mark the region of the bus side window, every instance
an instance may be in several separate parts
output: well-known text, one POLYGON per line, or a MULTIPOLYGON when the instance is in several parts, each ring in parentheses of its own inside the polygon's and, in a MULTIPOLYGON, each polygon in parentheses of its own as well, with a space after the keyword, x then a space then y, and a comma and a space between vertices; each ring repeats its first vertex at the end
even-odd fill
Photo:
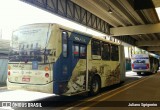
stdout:
POLYGON ((79 44, 74 44, 73 47, 73 56, 77 58, 79 58, 79 44))
POLYGON ((101 59, 101 48, 100 41, 92 39, 91 49, 92 53, 92 59, 101 59))
POLYGON ((64 31, 62 33, 62 51, 63 57, 67 57, 68 51, 68 33, 64 31))
POLYGON ((86 57, 86 46, 82 44, 74 43, 72 47, 73 51, 73 56, 76 58, 85 59, 86 57))
POLYGON ((80 58, 84 58, 85 60, 86 56, 86 46, 84 45, 80 45, 80 58))
POLYGON ((102 60, 110 60, 110 44, 104 43, 102 43, 102 60))
POLYGON ((111 60, 114 61, 118 61, 119 59, 119 53, 118 46, 116 45, 111 45, 111 60))

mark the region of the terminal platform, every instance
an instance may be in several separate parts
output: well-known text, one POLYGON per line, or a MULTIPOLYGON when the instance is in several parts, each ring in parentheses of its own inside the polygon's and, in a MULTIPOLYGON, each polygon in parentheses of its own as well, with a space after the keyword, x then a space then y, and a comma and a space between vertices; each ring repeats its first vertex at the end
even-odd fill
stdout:
POLYGON ((103 93, 97 96, 86 100, 81 103, 78 104, 73 107, 67 108, 70 109, 75 109, 77 106, 78 108, 76 109, 86 110, 160 110, 160 74, 158 71, 158 73, 151 75, 146 76, 134 81, 119 87, 108 92, 103 93))

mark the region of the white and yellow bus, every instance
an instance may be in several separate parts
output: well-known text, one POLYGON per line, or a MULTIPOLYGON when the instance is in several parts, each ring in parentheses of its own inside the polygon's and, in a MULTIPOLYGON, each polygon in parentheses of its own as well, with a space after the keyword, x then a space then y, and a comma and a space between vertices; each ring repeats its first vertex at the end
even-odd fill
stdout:
POLYGON ((75 30, 56 24, 42 23, 37 24, 32 24, 23 26, 13 32, 11 47, 9 55, 8 75, 7 84, 8 89, 21 89, 48 93, 52 93, 60 95, 73 95, 78 94, 84 92, 89 92, 93 95, 97 94, 101 88, 115 84, 120 83, 120 81, 124 80, 125 72, 125 65, 124 50, 123 46, 114 42, 109 41, 105 39, 85 34, 75 30))
POLYGON ((151 54, 147 53, 143 54, 133 54, 132 57, 131 61, 132 65, 132 70, 133 72, 137 72, 137 75, 139 75, 147 73, 156 73, 158 70, 159 64, 159 60, 156 55, 151 54))

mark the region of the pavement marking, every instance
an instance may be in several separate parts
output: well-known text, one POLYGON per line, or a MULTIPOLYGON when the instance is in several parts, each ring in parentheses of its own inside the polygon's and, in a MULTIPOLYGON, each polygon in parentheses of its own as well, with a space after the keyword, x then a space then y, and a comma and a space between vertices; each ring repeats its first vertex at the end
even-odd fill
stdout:
POLYGON ((141 82, 141 81, 149 78, 150 77, 145 78, 147 77, 143 78, 140 79, 127 84, 125 84, 125 85, 118 88, 114 89, 102 94, 89 99, 84 101, 84 102, 78 104, 72 107, 70 107, 64 110, 70 110, 76 107, 78 107, 78 106, 83 104, 87 102, 87 101, 91 101, 95 99, 103 96, 115 91, 130 85, 136 83, 141 82))
POLYGON ((147 77, 149 78, 146 78, 142 80, 141 80, 138 82, 134 83, 134 84, 127 87, 121 90, 116 92, 111 95, 110 95, 107 97, 105 97, 98 101, 94 103, 89 105, 89 107, 85 107, 79 110, 84 110, 88 109, 101 102, 102 101, 103 101, 112 97, 130 88, 148 79, 152 77, 147 77))

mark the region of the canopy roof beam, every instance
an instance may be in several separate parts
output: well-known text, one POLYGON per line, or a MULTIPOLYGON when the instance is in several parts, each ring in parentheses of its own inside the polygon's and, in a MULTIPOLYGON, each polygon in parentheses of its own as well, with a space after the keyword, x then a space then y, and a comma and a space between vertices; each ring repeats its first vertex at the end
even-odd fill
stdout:
POLYGON ((136 45, 140 47, 141 46, 160 46, 160 40, 154 40, 150 41, 138 41, 137 40, 136 45))
POLYGON ((156 33, 160 33, 160 23, 156 23, 158 24, 154 24, 142 25, 132 26, 122 27, 110 28, 110 34, 113 36, 119 36, 128 35, 132 35, 147 34, 156 33))

